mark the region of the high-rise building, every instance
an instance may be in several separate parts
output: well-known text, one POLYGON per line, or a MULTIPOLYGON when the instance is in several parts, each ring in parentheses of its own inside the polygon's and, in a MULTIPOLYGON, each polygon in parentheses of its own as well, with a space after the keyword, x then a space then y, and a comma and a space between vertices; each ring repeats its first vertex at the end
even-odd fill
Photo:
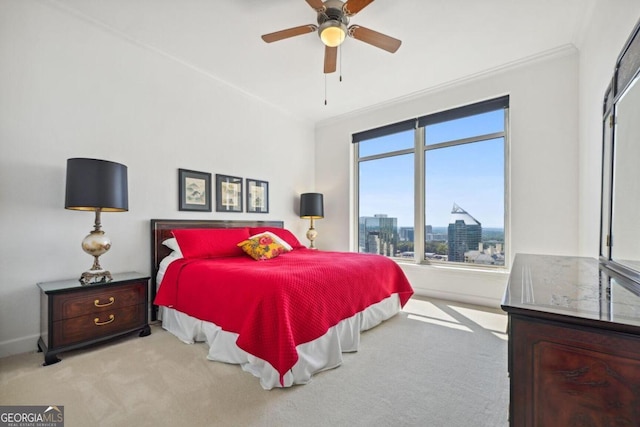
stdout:
POLYGON ((381 254, 387 256, 394 256, 398 241, 397 222, 397 218, 389 217, 385 214, 377 214, 372 217, 359 217, 359 242, 360 252, 381 254))
POLYGON ((399 227, 399 239, 402 241, 406 241, 413 242, 414 240, 414 228, 412 227, 399 227))
POLYGON ((454 203, 448 227, 448 260, 455 262, 465 262, 465 252, 473 250, 478 250, 482 237, 482 228, 481 224, 467 212, 454 203))

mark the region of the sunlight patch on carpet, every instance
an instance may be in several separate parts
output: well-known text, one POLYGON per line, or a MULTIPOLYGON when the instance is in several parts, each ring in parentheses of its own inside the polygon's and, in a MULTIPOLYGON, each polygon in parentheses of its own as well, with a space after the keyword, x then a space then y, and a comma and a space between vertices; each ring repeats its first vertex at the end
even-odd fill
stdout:
POLYGON ((503 333, 506 331, 507 323, 507 316, 504 314, 496 313, 482 310, 463 307, 454 305, 450 305, 449 307, 467 318, 481 326, 485 329, 496 332, 503 333))
POLYGON ((472 330, 465 326, 456 322, 448 322, 426 317, 409 314, 407 319, 415 320, 440 326, 444 326, 450 328, 460 330, 467 332, 472 332, 472 330))
POLYGON ((507 329, 507 316, 500 312, 487 308, 468 306, 456 303, 441 301, 428 301, 415 298, 411 298, 402 310, 408 314, 409 319, 451 328, 469 332, 480 329, 486 330, 501 340, 507 340, 506 327, 507 329))
POLYGON ((509 334, 505 333, 492 332, 493 335, 500 339, 504 341, 508 341, 508 335, 509 334))
POLYGON ((437 306, 433 302, 411 298, 405 305, 402 311, 422 317, 434 319, 449 322, 457 323, 456 319, 451 316, 437 306))

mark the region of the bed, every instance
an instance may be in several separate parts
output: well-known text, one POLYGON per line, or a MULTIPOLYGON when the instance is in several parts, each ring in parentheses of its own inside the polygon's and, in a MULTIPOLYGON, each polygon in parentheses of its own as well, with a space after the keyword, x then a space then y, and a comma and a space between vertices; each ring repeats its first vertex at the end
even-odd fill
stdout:
POLYGON ((209 346, 207 359, 241 365, 242 369, 258 377, 263 388, 268 389, 308 383, 315 373, 339 366, 342 362, 342 353, 358 351, 360 332, 370 329, 398 313, 414 292, 397 264, 388 258, 376 255, 312 250, 305 247, 278 221, 228 221, 166 220, 152 219, 151 223, 152 285, 152 321, 160 317, 164 328, 185 343, 204 342, 209 346))

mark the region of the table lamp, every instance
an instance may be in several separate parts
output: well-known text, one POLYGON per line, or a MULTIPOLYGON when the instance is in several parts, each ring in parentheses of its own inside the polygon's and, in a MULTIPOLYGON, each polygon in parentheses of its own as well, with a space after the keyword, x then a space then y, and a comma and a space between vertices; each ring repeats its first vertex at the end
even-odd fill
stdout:
POLYGON ((324 218, 323 203, 323 194, 319 193, 303 193, 300 198, 300 217, 310 219, 310 227, 305 236, 310 240, 310 249, 315 249, 314 241, 317 236, 317 232, 314 227, 314 220, 324 218))
POLYGON ((79 280, 84 284, 108 281, 112 280, 111 273, 100 266, 99 257, 108 251, 111 246, 111 241, 101 229, 101 212, 119 212, 128 211, 128 189, 127 166, 110 161, 87 158, 72 158, 67 161, 65 208, 72 210, 91 211, 95 212, 94 230, 82 240, 82 247, 85 252, 94 257, 93 265, 90 270, 83 272, 79 280))

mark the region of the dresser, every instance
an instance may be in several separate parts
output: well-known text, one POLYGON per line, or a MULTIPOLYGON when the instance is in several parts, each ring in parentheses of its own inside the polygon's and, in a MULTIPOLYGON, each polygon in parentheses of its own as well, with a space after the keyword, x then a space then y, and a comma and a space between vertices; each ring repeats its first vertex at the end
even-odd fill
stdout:
POLYGON ((510 379, 510 426, 560 427, 581 426, 605 427, 640 426, 640 290, 636 284, 602 267, 598 260, 590 258, 518 254, 515 259, 502 304, 503 310, 507 312, 509 321, 508 367, 510 379))
POLYGON ((37 345, 44 354, 44 366, 59 362, 56 354, 107 340, 136 331, 140 332, 139 336, 146 336, 150 334, 148 322, 148 293, 149 277, 139 273, 132 272, 113 275, 113 281, 83 285, 78 279, 39 283, 41 306, 41 335, 37 345))

